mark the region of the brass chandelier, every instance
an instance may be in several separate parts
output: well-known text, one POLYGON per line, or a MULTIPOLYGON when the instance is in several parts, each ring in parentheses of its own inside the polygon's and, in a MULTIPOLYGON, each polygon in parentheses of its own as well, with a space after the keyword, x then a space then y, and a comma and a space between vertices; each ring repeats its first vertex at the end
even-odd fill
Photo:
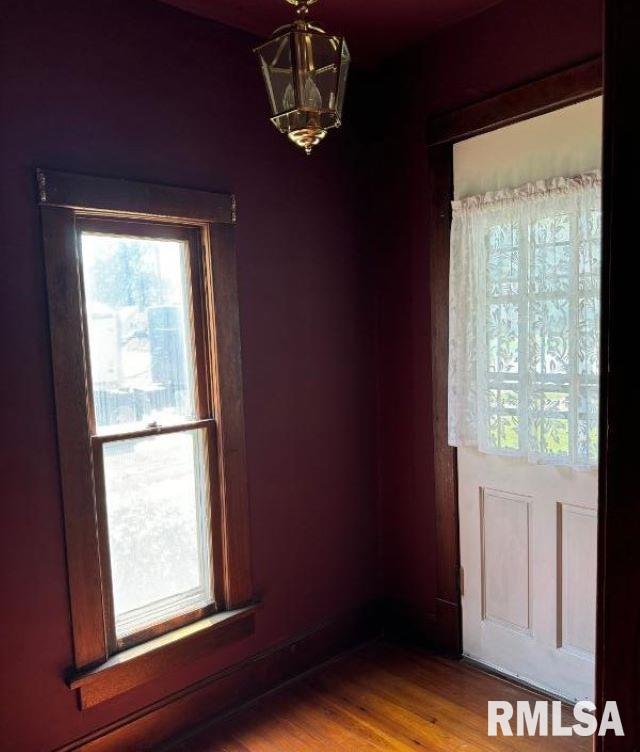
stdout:
POLYGON ((328 129, 340 127, 347 75, 350 57, 345 39, 341 36, 330 35, 309 21, 309 6, 317 0, 285 0, 297 8, 297 17, 292 24, 277 29, 268 41, 255 49, 259 59, 267 90, 272 115, 271 120, 279 131, 288 135, 292 142, 304 149, 307 154, 326 136, 328 129))

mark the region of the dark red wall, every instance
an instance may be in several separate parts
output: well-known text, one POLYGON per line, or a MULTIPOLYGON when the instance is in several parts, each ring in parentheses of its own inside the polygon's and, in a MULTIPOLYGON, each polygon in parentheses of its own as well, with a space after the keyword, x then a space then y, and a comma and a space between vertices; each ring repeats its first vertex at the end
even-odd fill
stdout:
POLYGON ((369 600, 376 593, 374 415, 372 332, 366 285, 368 257, 359 246, 353 208, 349 132, 331 136, 310 159, 297 150, 267 121, 266 100, 248 36, 149 0, 3 0, 2 9, 0 204, 1 260, 0 291, 3 352, 1 370, 2 418, 0 422, 0 533, 1 627, 0 749, 14 752, 44 752, 85 734, 247 656, 301 634, 369 600), (34 178, 36 166, 236 193, 238 204, 237 243, 254 575, 264 607, 258 616, 255 636, 94 709, 82 712, 61 679, 72 660, 43 261, 34 178))
POLYGON ((425 127, 430 114, 463 106, 595 56, 601 52, 601 0, 508 0, 428 39, 421 48, 410 51, 378 74, 377 80, 367 82, 368 92, 361 94, 362 133, 372 133, 363 124, 376 122, 385 107, 391 113, 388 121, 373 133, 363 159, 376 185, 368 215, 381 219, 372 225, 372 253, 377 259, 378 361, 380 517, 382 563, 385 593, 399 601, 403 612, 419 626, 428 624, 435 611, 436 577, 431 396, 431 361, 429 303, 429 253, 427 235, 425 127), (382 105, 374 112, 369 105, 382 105))
POLYGON ((310 160, 295 151, 267 122, 264 95, 250 50, 252 38, 148 0, 4 0, 1 11, 0 227, 1 243, 0 307, 4 353, 0 374, 3 406, 0 436, 0 540, 1 630, 0 749, 14 752, 44 752, 104 725, 259 650, 302 633, 376 595, 376 474, 380 489, 379 536, 385 593, 406 604, 417 619, 428 619, 434 610, 435 582, 429 316, 424 127, 428 113, 468 103, 599 53, 601 0, 510 0, 437 36, 376 74, 352 79, 353 130, 332 135, 310 160), (34 180, 36 166, 234 192, 239 200, 238 250, 247 440, 255 580, 265 603, 254 637, 82 714, 60 678, 72 661, 43 265, 34 180), (376 369, 373 365, 369 286, 372 271, 376 281, 376 369))

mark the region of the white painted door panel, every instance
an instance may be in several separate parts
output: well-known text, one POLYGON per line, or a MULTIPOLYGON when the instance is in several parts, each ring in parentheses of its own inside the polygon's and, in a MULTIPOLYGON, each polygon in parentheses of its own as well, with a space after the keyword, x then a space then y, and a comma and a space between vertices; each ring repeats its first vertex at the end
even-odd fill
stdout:
MULTIPOLYGON (((458 451, 461 562, 464 569, 463 622, 463 650, 469 656, 569 699, 593 697, 596 596, 597 472, 532 464, 510 457, 484 454, 462 447, 458 451)), ((456 199, 559 175, 577 175, 601 164, 601 99, 597 98, 454 144, 454 186, 456 199)))
POLYGON ((593 698, 596 595, 596 537, 597 473, 528 463, 520 459, 484 454, 462 447, 458 452, 461 560, 464 571, 463 618, 463 646, 466 655, 571 700, 593 698))

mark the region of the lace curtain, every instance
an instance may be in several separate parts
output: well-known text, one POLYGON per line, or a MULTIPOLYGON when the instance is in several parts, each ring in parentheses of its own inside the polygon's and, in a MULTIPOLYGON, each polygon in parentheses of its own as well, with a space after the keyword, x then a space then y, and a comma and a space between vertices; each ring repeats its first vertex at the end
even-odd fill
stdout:
POLYGON ((525 457, 530 461, 575 467, 591 467, 597 463, 598 441, 599 344, 601 255, 600 226, 600 173, 592 172, 573 178, 556 178, 453 202, 450 278, 448 441, 453 446, 473 446, 484 452, 525 457))

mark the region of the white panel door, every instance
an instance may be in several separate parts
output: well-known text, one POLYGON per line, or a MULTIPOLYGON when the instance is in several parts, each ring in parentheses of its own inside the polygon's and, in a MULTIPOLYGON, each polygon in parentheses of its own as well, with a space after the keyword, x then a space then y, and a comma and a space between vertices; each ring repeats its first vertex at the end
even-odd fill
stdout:
MULTIPOLYGON (((579 471, 548 465, 535 465, 513 457, 482 454, 470 448, 458 448, 461 563, 464 569, 463 620, 463 650, 471 657, 569 699, 593 697, 596 597, 597 471, 579 471)), ((560 175, 576 175, 597 167, 601 161, 602 100, 597 98, 454 144, 454 182, 456 199, 560 175)))
POLYGON ((597 472, 530 464, 521 459, 486 454, 462 447, 458 452, 461 563, 464 571, 463 614, 463 649, 467 656, 570 700, 593 698, 596 597, 597 472))

